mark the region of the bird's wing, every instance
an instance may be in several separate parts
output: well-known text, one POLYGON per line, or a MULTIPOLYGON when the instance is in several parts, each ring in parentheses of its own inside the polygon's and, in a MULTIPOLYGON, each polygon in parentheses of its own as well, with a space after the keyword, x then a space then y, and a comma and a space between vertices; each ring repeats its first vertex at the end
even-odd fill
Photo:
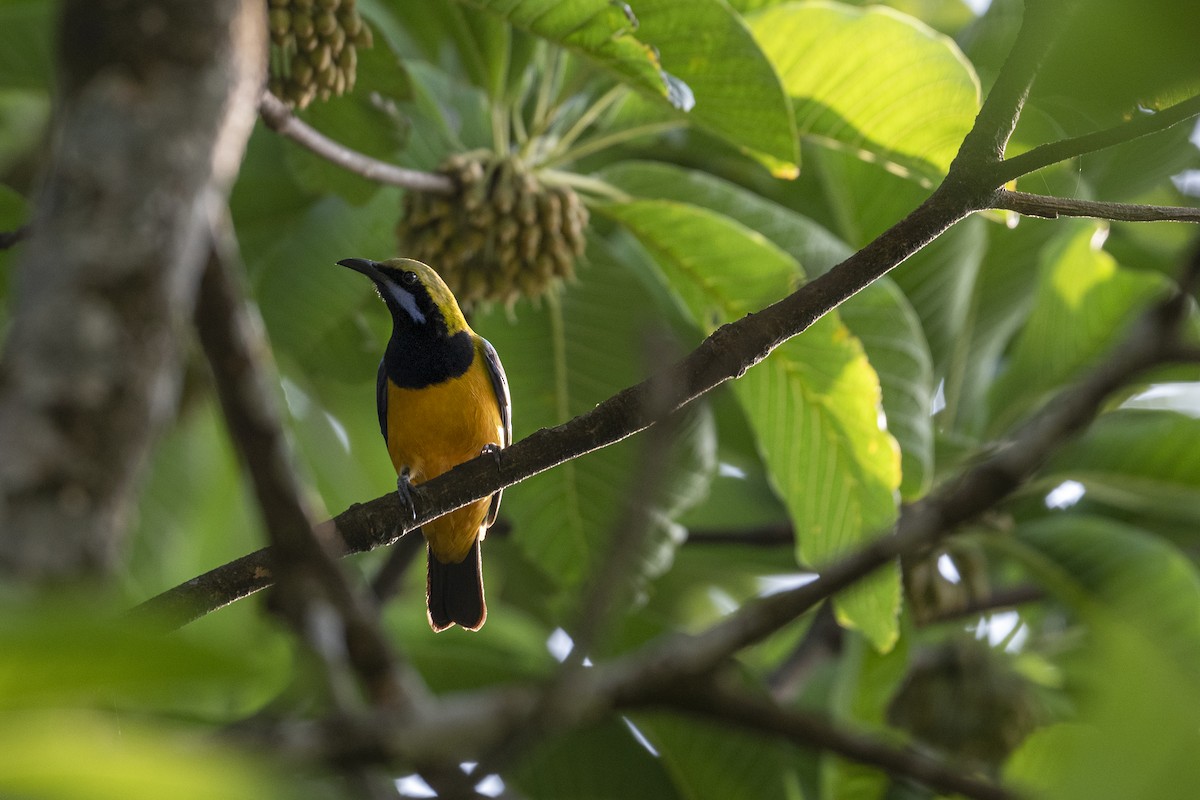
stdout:
POLYGON ((511 400, 507 378, 497 352, 487 340, 480 337, 481 349, 485 357, 485 361, 492 384, 499 406, 504 433, 504 441, 499 444, 503 447, 509 446, 512 441, 511 400))
POLYGON ((387 412, 387 380, 384 362, 381 360, 378 371, 376 396, 377 402, 377 411, 378 419, 382 435, 386 444, 388 437, 387 412))
MULTIPOLYGON (((507 378, 495 348, 485 339, 479 336, 480 348, 485 358, 485 363, 498 402, 503 430, 503 441, 499 444, 503 447, 510 446, 512 438, 511 400, 507 378)), ((492 496, 485 524, 488 528, 495 522, 503 491, 497 491, 492 496)))

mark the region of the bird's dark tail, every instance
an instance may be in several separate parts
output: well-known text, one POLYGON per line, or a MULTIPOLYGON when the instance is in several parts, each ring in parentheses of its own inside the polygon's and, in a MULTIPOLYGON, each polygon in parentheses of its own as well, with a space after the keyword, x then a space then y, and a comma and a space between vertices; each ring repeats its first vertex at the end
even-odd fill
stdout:
POLYGON ((464 560, 459 563, 441 563, 427 549, 427 605, 429 622, 434 631, 442 631, 456 623, 467 630, 477 631, 486 621, 486 609, 482 579, 480 541, 476 539, 464 560))

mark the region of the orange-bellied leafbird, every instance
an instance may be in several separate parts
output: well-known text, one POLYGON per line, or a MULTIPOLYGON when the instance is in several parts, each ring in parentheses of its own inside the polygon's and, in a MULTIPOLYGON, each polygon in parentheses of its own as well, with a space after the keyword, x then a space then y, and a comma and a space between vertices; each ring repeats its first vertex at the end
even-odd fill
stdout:
MULTIPOLYGON (((471 329, 451 291, 431 267, 411 259, 398 258, 382 262, 348 258, 337 263, 370 277, 392 316, 393 329, 377 374, 377 410, 380 427, 398 477, 397 488, 407 504, 411 486, 427 481, 484 452, 497 452, 511 443, 510 397, 506 377, 494 347, 471 329)), ((479 543, 495 519, 502 495, 499 491, 423 525, 427 547, 427 604, 430 626, 437 632, 456 624, 470 630, 480 629, 486 618, 479 543)))

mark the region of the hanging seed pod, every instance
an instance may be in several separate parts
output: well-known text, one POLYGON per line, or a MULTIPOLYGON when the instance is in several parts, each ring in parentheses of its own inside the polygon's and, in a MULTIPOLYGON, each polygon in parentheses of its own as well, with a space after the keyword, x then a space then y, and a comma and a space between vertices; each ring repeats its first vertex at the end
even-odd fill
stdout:
POLYGON ((304 108, 315 99, 341 95, 353 89, 356 80, 357 66, 357 48, 371 47, 372 39, 369 27, 364 24, 356 8, 356 0, 268 0, 272 56, 270 69, 269 86, 273 92, 294 108, 304 108))
POLYGON ((482 302, 511 304, 521 297, 536 298, 574 275, 574 263, 584 252, 588 211, 573 190, 563 185, 546 186, 536 172, 528 169, 518 159, 458 154, 448 158, 438 170, 452 180, 456 190, 450 195, 434 195, 411 191, 405 195, 402 215, 396 227, 401 254, 433 264, 464 307, 482 302))

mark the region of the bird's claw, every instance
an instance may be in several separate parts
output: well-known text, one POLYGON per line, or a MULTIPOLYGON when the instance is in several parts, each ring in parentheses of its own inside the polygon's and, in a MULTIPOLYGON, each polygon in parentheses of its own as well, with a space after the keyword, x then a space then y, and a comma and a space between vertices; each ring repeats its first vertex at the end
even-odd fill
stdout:
POLYGON ((481 450, 481 455, 487 454, 491 455, 497 467, 499 467, 501 462, 501 447, 495 443, 486 443, 481 450))
POLYGON ((414 503, 414 487, 410 480, 407 468, 399 474, 397 481, 397 494, 403 511, 407 513, 410 522, 415 522, 417 516, 414 503))

